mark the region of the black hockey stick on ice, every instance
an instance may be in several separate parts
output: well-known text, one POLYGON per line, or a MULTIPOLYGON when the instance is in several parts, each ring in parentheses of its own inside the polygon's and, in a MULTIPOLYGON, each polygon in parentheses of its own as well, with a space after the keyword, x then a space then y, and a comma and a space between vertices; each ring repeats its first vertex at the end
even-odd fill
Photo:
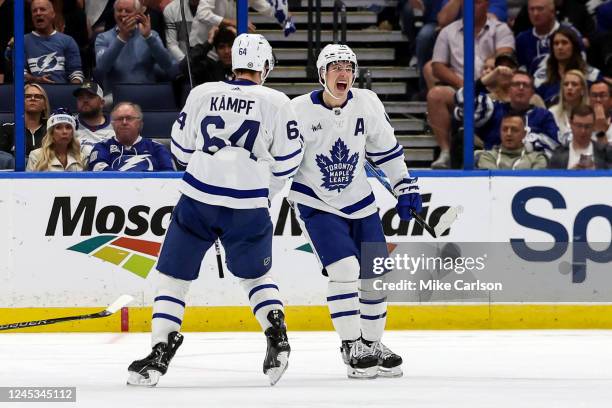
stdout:
MULTIPOLYGON (((180 8, 182 24, 180 29, 185 31, 184 32, 186 40, 186 58, 188 74, 190 89, 193 89, 193 80, 191 66, 191 59, 189 39, 189 33, 186 19, 185 15, 184 4, 184 0, 180 0, 180 8)), ((223 264, 220 247, 219 240, 215 240, 214 246, 215 248, 216 256, 219 278, 224 278, 223 264)))
MULTIPOLYGON (((434 227, 430 226, 421 216, 412 209, 410 209, 410 213, 417 223, 426 230, 432 237, 436 238, 447 230, 456 219, 463 209, 460 207, 450 207, 440 218, 439 223, 434 227)), ((392 195, 397 198, 397 197, 388 181, 387 181, 383 172, 368 161, 365 161, 365 168, 371 172, 376 178, 386 189, 392 195)))
POLYGON ((90 314, 64 317, 39 320, 35 321, 13 323, 0 325, 0 331, 7 330, 27 328, 33 327, 53 324, 62 322, 80 320, 101 318, 109 316, 115 313, 133 300, 133 297, 129 295, 122 295, 104 310, 99 312, 90 314))

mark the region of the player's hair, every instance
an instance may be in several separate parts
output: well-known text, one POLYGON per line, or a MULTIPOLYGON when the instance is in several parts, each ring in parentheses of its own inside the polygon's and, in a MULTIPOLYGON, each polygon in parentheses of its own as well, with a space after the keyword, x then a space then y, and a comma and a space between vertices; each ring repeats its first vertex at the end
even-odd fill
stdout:
MULTIPOLYGON (((48 129, 41 143, 41 149, 42 155, 41 159, 37 164, 35 168, 36 171, 47 171, 51 162, 56 156, 54 147, 53 131, 54 133, 55 126, 48 129)), ((80 147, 80 143, 75 136, 75 129, 72 127, 72 138, 68 145, 68 154, 73 156, 78 162, 82 162, 80 147)))
POLYGON ((590 105, 582 104, 579 105, 572 109, 570 116, 570 121, 571 119, 572 121, 575 116, 585 117, 583 116, 589 116, 589 115, 595 118, 595 113, 593 109, 590 105))
POLYGON ((33 87, 40 91, 44 98, 45 103, 44 106, 43 110, 41 113, 40 121, 41 123, 49 118, 49 117, 51 110, 48 96, 44 88, 40 85, 36 83, 26 83, 24 87, 24 94, 27 93, 28 88, 33 87))

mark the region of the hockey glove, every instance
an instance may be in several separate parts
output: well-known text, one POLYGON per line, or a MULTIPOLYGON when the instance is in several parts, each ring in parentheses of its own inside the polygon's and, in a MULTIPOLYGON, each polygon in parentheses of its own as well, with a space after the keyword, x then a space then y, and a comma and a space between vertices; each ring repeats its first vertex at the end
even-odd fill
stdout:
POLYGON ((283 26, 284 36, 287 37, 291 34, 295 32, 296 32, 296 27, 291 16, 283 24, 283 26))
POLYGON ((422 209, 422 200, 417 182, 418 178, 404 178, 395 186, 394 191, 398 198, 398 201, 396 207, 397 212, 401 220, 405 221, 409 221, 413 218, 410 212, 411 208, 415 213, 420 213, 422 209))

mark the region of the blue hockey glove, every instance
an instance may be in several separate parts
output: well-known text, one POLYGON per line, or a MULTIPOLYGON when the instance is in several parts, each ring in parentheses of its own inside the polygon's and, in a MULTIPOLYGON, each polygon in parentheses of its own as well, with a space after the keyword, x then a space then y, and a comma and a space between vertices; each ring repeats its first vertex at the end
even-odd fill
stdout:
POLYGON ((285 21, 283 25, 284 36, 287 37, 291 34, 295 32, 296 32, 296 27, 293 21, 293 17, 291 17, 285 21))
POLYGON ((422 200, 417 182, 418 178, 406 178, 401 180, 394 188, 394 192, 398 197, 398 201, 396 207, 397 212, 401 220, 405 221, 409 221, 413 218, 410 213, 410 209, 413 209, 416 213, 420 213, 422 209, 422 200))

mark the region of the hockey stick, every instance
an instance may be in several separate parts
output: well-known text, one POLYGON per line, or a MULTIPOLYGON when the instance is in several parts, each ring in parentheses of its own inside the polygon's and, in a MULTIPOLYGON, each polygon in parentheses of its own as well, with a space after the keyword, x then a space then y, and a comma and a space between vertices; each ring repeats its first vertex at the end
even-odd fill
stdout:
MULTIPOLYGON (((180 0, 180 7, 181 17, 182 23, 181 28, 184 32, 186 40, 186 58, 188 73, 188 77, 189 81, 190 89, 193 89, 193 82, 191 66, 191 59, 189 39, 189 33, 186 19, 185 15, 184 4, 184 0, 180 0)), ((218 270, 219 278, 224 278, 224 274, 222 258, 220 248, 219 240, 215 240, 214 246, 215 246, 216 257, 218 270)))
POLYGON ((133 297, 129 295, 122 295, 104 310, 99 312, 90 314, 55 318, 39 320, 35 321, 23 322, 4 324, 0 325, 0 331, 33 327, 53 324, 62 322, 78 320, 93 319, 106 317, 112 315, 132 301, 133 297))
MULTIPOLYGON (((409 210, 412 216, 419 225, 429 232, 432 237, 436 238, 449 228, 453 222, 457 219, 459 214, 464 210, 460 205, 459 207, 450 207, 440 218, 438 224, 434 227, 430 226, 421 216, 412 209, 409 210)), ((366 170, 370 171, 375 177, 386 189, 389 193, 396 197, 392 187, 386 179, 383 172, 368 161, 366 161, 365 166, 366 170)))

